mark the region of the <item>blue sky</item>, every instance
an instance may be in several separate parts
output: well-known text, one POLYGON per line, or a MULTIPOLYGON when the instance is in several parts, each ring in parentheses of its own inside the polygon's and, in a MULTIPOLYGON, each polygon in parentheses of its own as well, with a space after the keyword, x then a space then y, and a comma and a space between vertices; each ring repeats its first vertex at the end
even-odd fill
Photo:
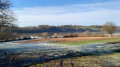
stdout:
MULTIPOLYGON (((38 6, 64 6, 64 5, 72 5, 72 4, 89 4, 89 3, 98 3, 99 2, 99 3, 101 2, 102 3, 102 2, 115 1, 115 0, 11 0, 17 8, 23 8, 23 7, 38 7, 38 6)), ((117 1, 117 0, 116 0, 117 1)), ((119 1, 119 0, 118 0, 119 1)))
POLYGON ((118 0, 11 0, 13 4, 13 10, 14 10, 19 23, 17 24, 20 26, 35 26, 44 24, 47 25, 64 25, 68 24, 79 25, 102 25, 106 22, 108 21, 112 21, 116 23, 118 25, 120 25, 119 20, 120 22, 120 5, 120 1, 118 0))

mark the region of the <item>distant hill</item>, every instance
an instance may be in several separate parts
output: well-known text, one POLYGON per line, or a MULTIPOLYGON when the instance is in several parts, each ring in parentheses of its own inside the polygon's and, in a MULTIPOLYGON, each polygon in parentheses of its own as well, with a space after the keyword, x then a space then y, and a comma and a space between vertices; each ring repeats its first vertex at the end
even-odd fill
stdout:
MULTIPOLYGON (((20 27, 12 30, 15 32, 22 33, 40 33, 45 32, 54 33, 54 32, 58 33, 65 32, 63 33, 68 33, 81 32, 89 31, 90 32, 100 32, 100 28, 101 30, 102 26, 98 25, 85 26, 77 25, 64 25, 56 26, 44 25, 40 25, 38 26, 34 26, 24 27, 20 27)), ((117 30, 118 31, 120 28, 117 30)))

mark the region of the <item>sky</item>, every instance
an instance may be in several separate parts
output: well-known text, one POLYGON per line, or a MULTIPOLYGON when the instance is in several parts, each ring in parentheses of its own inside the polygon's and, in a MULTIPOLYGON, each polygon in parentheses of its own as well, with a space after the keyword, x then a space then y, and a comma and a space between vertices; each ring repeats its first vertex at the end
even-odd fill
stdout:
POLYGON ((12 10, 13 9, 18 20, 18 26, 24 27, 25 26, 30 26, 47 25, 79 25, 102 25, 106 23, 104 22, 111 22, 111 21, 117 24, 118 25, 120 25, 120 6, 120 0, 10 0, 13 4, 12 10))

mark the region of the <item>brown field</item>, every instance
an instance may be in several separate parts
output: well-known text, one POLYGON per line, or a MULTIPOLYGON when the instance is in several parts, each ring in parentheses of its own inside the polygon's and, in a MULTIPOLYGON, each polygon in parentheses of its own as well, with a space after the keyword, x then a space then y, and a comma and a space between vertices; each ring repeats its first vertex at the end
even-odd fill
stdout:
POLYGON ((119 38, 117 37, 75 37, 71 38, 50 38, 36 39, 27 41, 17 42, 18 43, 28 43, 41 42, 50 41, 63 42, 79 42, 87 40, 99 40, 110 39, 119 38))

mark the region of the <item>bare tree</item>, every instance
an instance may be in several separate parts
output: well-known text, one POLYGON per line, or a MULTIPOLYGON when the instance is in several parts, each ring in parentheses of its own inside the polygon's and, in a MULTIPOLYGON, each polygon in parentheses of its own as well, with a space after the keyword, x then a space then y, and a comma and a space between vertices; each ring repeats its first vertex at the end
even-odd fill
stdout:
POLYGON ((86 37, 88 36, 90 32, 88 31, 90 30, 86 30, 84 33, 86 37))
POLYGON ((117 28, 116 24, 113 22, 107 22, 103 25, 102 30, 103 31, 104 31, 112 36, 112 35, 115 31, 117 28))
POLYGON ((16 21, 16 17, 15 19, 13 11, 10 9, 12 7, 12 3, 8 0, 0 0, 0 40, 2 41, 6 41, 11 40, 12 33, 11 32, 11 27, 12 29, 15 25, 14 22, 16 21), (8 33, 8 31, 9 31, 9 32, 8 33))
POLYGON ((54 32, 53 37, 57 37, 58 35, 59 34, 55 33, 54 32))
POLYGON ((41 32, 41 36, 45 38, 46 38, 50 35, 46 32, 42 33, 41 32))
POLYGON ((15 16, 14 18, 14 13, 13 12, 10 8, 12 7, 12 3, 8 0, 0 0, 0 29, 4 28, 5 27, 9 27, 14 25, 13 21, 14 23, 16 20, 15 16))

